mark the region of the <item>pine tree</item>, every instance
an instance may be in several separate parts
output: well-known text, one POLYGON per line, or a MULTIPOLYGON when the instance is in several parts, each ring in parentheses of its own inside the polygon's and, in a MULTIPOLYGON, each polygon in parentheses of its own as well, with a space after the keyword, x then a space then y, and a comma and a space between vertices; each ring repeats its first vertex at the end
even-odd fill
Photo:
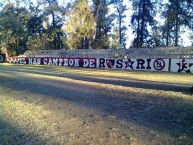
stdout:
POLYGON ((163 31, 165 35, 166 39, 166 46, 171 45, 178 46, 179 44, 179 40, 181 32, 181 30, 182 26, 186 27, 187 26, 191 28, 190 24, 191 26, 193 16, 192 12, 191 7, 193 4, 190 0, 169 0, 169 4, 167 4, 166 11, 164 14, 165 18, 166 18, 164 27, 163 31))
POLYGON ((88 4, 88 1, 86 0, 76 0, 73 7, 72 11, 69 16, 70 16, 70 18, 67 24, 65 29, 68 35, 68 43, 72 50, 73 49, 82 49, 86 48, 91 47, 91 41, 93 41, 94 30, 95 28, 95 23, 94 19, 93 14, 88 4))
POLYGON ((154 3, 150 0, 137 0, 139 1, 134 0, 132 1, 134 12, 134 14, 132 16, 131 22, 133 26, 134 33, 136 36, 136 37, 133 42, 133 47, 134 47, 138 48, 147 46, 148 40, 146 39, 150 36, 147 27, 149 26, 147 25, 153 26, 157 23, 156 22, 154 19, 155 14, 154 11, 154 3))
POLYGON ((95 25, 95 31, 93 43, 93 47, 96 49, 97 48, 109 48, 110 40, 109 42, 110 36, 109 31, 110 33, 113 23, 112 25, 113 18, 114 20, 114 15, 107 15, 109 14, 109 10, 108 6, 116 2, 116 0, 93 0, 94 8, 94 15, 96 27, 95 25))
POLYGON ((126 48, 126 32, 127 28, 124 23, 124 18, 126 18, 125 11, 127 10, 126 5, 123 5, 123 0, 118 0, 116 5, 117 13, 116 18, 117 16, 118 21, 119 37, 119 44, 122 48, 126 48))
POLYGON ((47 40, 49 44, 48 45, 49 49, 61 49, 62 42, 61 38, 62 39, 64 35, 61 29, 62 29, 63 23, 63 11, 61 11, 61 7, 58 4, 58 0, 39 0, 39 5, 43 6, 44 9, 43 10, 44 21, 47 21, 47 27, 46 32, 45 32, 47 36, 47 40), (49 22, 50 14, 51 16, 51 21, 52 19, 51 25, 49 22))

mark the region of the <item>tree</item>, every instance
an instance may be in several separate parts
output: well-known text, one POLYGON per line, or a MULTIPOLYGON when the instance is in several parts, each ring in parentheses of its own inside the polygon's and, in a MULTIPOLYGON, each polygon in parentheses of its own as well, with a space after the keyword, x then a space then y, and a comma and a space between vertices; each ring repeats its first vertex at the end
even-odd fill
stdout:
POLYGON ((178 46, 179 44, 179 40, 182 26, 183 27, 187 27, 191 28, 191 25, 193 16, 192 12, 193 4, 191 1, 192 0, 169 0, 169 2, 166 7, 166 10, 164 14, 165 18, 166 18, 164 27, 163 32, 164 35, 166 39, 166 46, 171 45, 178 46))
POLYGON ((121 48, 121 46, 119 42, 119 28, 117 27, 113 27, 112 30, 112 32, 110 36, 110 42, 109 47, 111 48, 118 49, 116 48, 121 48))
POLYGON ((96 49, 97 48, 109 48, 110 41, 109 40, 111 36, 110 34, 109 34, 113 25, 113 23, 114 15, 107 15, 109 14, 109 10, 108 6, 116 2, 118 0, 93 0, 94 8, 94 14, 95 24, 95 31, 93 43, 93 47, 96 49))
POLYGON ((61 49, 64 44, 63 43, 63 39, 65 39, 65 36, 63 31, 62 30, 63 23, 65 15, 65 11, 66 11, 65 7, 61 6, 58 5, 58 0, 40 0, 39 3, 40 6, 41 4, 44 8, 43 14, 44 18, 44 20, 47 24, 47 28, 45 34, 47 35, 47 39, 49 46, 48 44, 49 49, 61 49), (49 23, 50 17, 51 15, 51 20, 52 20, 51 24, 49 23))
POLYGON ((155 14, 154 9, 154 3, 150 0, 137 0, 139 1, 133 0, 132 3, 134 11, 133 15, 132 16, 131 22, 134 32, 134 33, 136 36, 136 37, 133 42, 133 47, 139 48, 141 47, 145 47, 145 44, 146 46, 148 42, 149 32, 147 28, 149 26, 153 26, 157 23, 156 22, 154 18, 155 14))
POLYGON ((44 26, 45 21, 47 20, 45 14, 44 16, 44 12, 41 8, 42 5, 40 4, 35 4, 29 0, 28 0, 29 6, 29 12, 30 18, 27 23, 28 33, 28 40, 27 45, 28 49, 45 49, 49 48, 47 38, 48 36, 46 32, 47 27, 44 26))
POLYGON ((124 24, 124 18, 126 18, 125 11, 127 10, 126 5, 123 5, 123 0, 118 0, 117 4, 116 5, 117 12, 118 14, 116 16, 118 20, 118 24, 119 38, 119 45, 124 48, 126 48, 126 32, 127 28, 124 24))
POLYGON ((172 26, 173 24, 172 23, 174 22, 173 18, 174 20, 174 16, 170 15, 172 9, 169 9, 169 5, 167 3, 166 6, 163 12, 163 16, 166 18, 165 23, 165 24, 162 28, 162 37, 163 41, 165 38, 165 42, 166 44, 164 45, 169 46, 171 43, 171 36, 172 26))
POLYGON ((65 29, 68 35, 68 43, 72 50, 73 49, 82 49, 86 48, 91 47, 91 43, 93 40, 94 31, 95 27, 95 23, 93 15, 91 10, 88 4, 88 1, 86 0, 76 0, 72 11, 69 16, 70 17, 68 23, 67 21, 66 27, 65 29))
POLYGON ((26 47, 27 37, 27 30, 26 25, 29 18, 28 15, 29 14, 28 10, 22 7, 15 7, 13 3, 9 3, 4 6, 3 9, 0 14, 0 33, 1 45, 1 49, 2 49, 10 55, 17 55, 22 53, 26 50, 27 46, 26 47))
POLYGON ((43 25, 43 17, 42 15, 38 16, 36 14, 32 16, 30 20, 29 20, 27 24, 28 32, 28 49, 46 49, 46 44, 47 44, 45 32, 46 31, 43 25))

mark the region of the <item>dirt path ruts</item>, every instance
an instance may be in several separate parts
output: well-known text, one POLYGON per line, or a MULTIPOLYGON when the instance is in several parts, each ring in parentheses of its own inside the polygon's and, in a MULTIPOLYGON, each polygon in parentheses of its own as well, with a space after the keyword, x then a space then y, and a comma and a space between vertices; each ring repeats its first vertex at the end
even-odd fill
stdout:
POLYGON ((80 144, 115 144, 119 145, 132 144, 145 144, 149 145, 160 144, 193 144, 193 96, 188 90, 188 83, 184 84, 184 78, 192 78, 190 74, 181 76, 162 73, 158 73, 118 72, 112 72, 105 70, 76 69, 70 68, 43 67, 12 65, 0 65, 0 124, 0 144, 80 144), (166 76, 176 77, 176 80, 168 81, 170 84, 163 80, 158 76, 166 76), (143 77, 152 74, 153 80, 143 77))

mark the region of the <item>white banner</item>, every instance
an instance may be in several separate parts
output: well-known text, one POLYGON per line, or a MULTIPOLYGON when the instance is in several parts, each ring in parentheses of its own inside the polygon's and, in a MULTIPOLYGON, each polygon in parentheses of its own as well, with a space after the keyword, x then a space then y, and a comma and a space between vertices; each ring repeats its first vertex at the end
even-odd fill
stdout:
POLYGON ((140 70, 157 71, 169 71, 169 59, 130 59, 132 58, 126 59, 114 59, 102 58, 98 58, 97 61, 97 68, 114 69, 119 69, 136 70, 140 70))
POLYGON ((193 73, 193 59, 171 59, 171 70, 169 71, 174 72, 182 72, 189 73, 193 73))
POLYGON ((193 73, 193 59, 160 59, 162 58, 154 59, 141 59, 143 58, 135 59, 130 58, 126 59, 122 59, 106 58, 62 58, 42 57, 21 57, 11 57, 7 58, 7 61, 11 63, 29 64, 44 65, 55 65, 62 66, 81 67, 94 68, 113 69, 117 69, 134 70, 155 71, 176 72, 193 73))

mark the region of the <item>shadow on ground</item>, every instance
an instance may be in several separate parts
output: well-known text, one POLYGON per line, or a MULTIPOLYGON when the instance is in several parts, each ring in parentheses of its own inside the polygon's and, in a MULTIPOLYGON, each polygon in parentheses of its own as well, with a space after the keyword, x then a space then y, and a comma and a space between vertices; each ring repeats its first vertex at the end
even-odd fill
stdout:
MULTIPOLYGON (((187 144, 193 144, 193 103, 187 99, 179 96, 173 97, 168 94, 168 96, 162 96, 162 94, 157 93, 157 95, 149 93, 134 92, 124 92, 117 90, 110 90, 96 86, 82 85, 78 83, 73 83, 57 80, 44 79, 40 78, 36 78, 30 79, 30 76, 26 77, 21 75, 21 78, 17 77, 13 78, 5 77, 1 78, 1 81, 6 80, 14 80, 14 83, 6 85, 10 89, 27 92, 34 94, 41 95, 63 100, 67 100, 92 109, 98 110, 102 112, 107 115, 110 114, 116 116, 117 118, 125 120, 129 122, 133 122, 146 127, 150 129, 156 130, 160 132, 169 134, 175 138, 178 138, 182 136, 189 138, 187 144)), ((100 76, 103 78, 96 78, 93 76, 84 76, 75 74, 75 75, 64 73, 66 74, 55 74, 51 72, 38 72, 31 70, 20 70, 19 68, 8 71, 7 69, 7 73, 15 72, 30 73, 39 74, 47 76, 53 76, 69 78, 77 81, 95 82, 103 84, 112 84, 118 86, 130 87, 134 89, 150 89, 162 91, 170 91, 182 93, 186 94, 190 96, 192 94, 188 91, 188 87, 182 84, 181 85, 175 84, 169 84, 165 83, 131 79, 127 80, 110 80, 110 78, 104 76, 100 76)), ((25 98, 25 101, 32 101, 32 100, 25 98)))
POLYGON ((32 134, 26 134, 26 132, 24 132, 15 127, 11 124, 9 122, 3 121, 5 120, 1 118, 4 116, 0 116, 0 145, 13 145, 22 144, 20 145, 25 144, 29 144, 33 145, 32 144, 36 145, 41 144, 45 144, 45 142, 40 138, 39 137, 39 136, 32 134))

